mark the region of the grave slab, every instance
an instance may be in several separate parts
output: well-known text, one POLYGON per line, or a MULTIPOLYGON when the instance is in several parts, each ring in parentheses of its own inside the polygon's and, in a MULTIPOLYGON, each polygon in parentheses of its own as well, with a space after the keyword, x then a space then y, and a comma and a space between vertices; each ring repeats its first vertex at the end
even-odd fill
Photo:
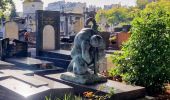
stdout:
POLYGON ((12 76, 17 75, 33 75, 35 73, 33 71, 25 70, 17 69, 11 68, 13 69, 8 69, 0 70, 0 72, 4 73, 4 74, 12 76))
POLYGON ((2 80, 10 77, 10 75, 5 75, 7 74, 0 73, 0 80, 2 80))
POLYGON ((15 75, 11 77, 13 77, 13 78, 23 82, 31 85, 35 87, 47 86, 48 84, 49 83, 33 78, 35 77, 23 75, 15 75))
POLYGON ((54 67, 52 62, 47 61, 34 58, 26 57, 22 57, 24 58, 10 58, 5 60, 11 63, 14 63, 16 67, 20 69, 27 70, 35 71, 49 69, 56 69, 56 67, 54 67))
MULTIPOLYGON (((27 76, 33 78, 36 80, 39 80, 44 82, 48 84, 44 86, 43 85, 38 87, 33 86, 32 84, 28 84, 27 82, 24 82, 13 77, 6 79, 0 81, 0 100, 4 100, 5 97, 5 100, 45 100, 46 95, 47 96, 50 97, 51 95, 52 100, 57 97, 57 98, 62 97, 67 93, 74 93, 73 88, 67 85, 65 85, 61 83, 50 80, 40 76, 36 75, 37 76, 27 76)), ((19 78, 24 78, 22 77, 16 77, 19 78)), ((32 80, 29 81, 32 82, 32 80)))
POLYGON ((43 64, 52 64, 52 62, 41 60, 33 58, 27 57, 23 57, 25 58, 11 58, 7 59, 7 61, 12 62, 14 62, 15 64, 15 62, 28 65, 32 65, 43 64))
POLYGON ((5 66, 14 66, 14 64, 3 61, 0 60, 0 67, 5 66))
POLYGON ((71 88, 73 88, 69 86, 61 83, 59 82, 54 81, 47 78, 43 77, 39 75, 34 74, 33 78, 34 77, 36 79, 38 79, 42 81, 47 82, 49 87, 53 89, 62 88, 69 88, 67 89, 71 88))
POLYGON ((145 97, 145 88, 143 87, 137 86, 133 86, 118 82, 112 81, 113 80, 109 80, 105 83, 102 83, 94 85, 82 85, 66 81, 62 80, 60 77, 62 73, 61 74, 57 74, 41 75, 44 76, 46 78, 48 78, 55 81, 60 82, 64 84, 69 85, 73 87, 74 87, 74 89, 75 93, 80 94, 82 94, 87 91, 91 91, 96 92, 97 90, 99 94, 107 94, 111 91, 108 91, 113 88, 114 90, 114 94, 111 99, 112 100, 129 100, 145 97), (100 90, 100 87, 104 87, 102 86, 106 87, 104 89, 100 90))
MULTIPOLYGON (((0 99, 5 98, 7 100, 32 100, 32 98, 38 98, 40 98, 36 100, 43 100, 42 99, 43 96, 39 96, 38 94, 40 93, 43 94, 50 90, 51 89, 46 86, 44 86, 37 88, 25 83, 15 79, 11 78, 9 79, 5 79, 7 80, 0 81, 1 94, 0 99)), ((44 97, 45 99, 45 94, 44 97)), ((37 99, 33 99, 35 100, 37 99)))

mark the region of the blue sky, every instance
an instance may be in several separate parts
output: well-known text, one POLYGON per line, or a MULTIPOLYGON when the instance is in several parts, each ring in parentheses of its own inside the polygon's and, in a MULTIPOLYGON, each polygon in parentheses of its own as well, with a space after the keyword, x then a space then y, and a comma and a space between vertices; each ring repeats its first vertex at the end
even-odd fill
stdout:
MULTIPOLYGON (((121 3, 122 5, 133 6, 135 5, 135 1, 137 0, 64 0, 67 2, 86 2, 88 6, 89 5, 94 5, 103 7, 104 5, 108 5, 112 4, 121 3)), ((12 0, 15 2, 17 11, 20 12, 22 11, 22 0, 12 0)), ((44 7, 45 7, 49 4, 47 3, 51 3, 57 1, 62 1, 60 0, 41 0, 44 2, 44 7)))

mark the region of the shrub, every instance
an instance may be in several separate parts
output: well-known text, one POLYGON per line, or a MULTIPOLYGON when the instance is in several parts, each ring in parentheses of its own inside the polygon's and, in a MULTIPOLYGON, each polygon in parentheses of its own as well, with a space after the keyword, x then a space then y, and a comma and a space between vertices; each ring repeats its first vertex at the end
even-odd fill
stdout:
POLYGON ((170 12, 166 10, 162 7, 158 6, 153 9, 148 11, 146 9, 141 12, 132 22, 132 27, 131 32, 132 34, 128 42, 124 45, 122 49, 123 53, 116 53, 112 56, 113 62, 118 66, 114 69, 117 70, 114 72, 118 73, 123 76, 124 81, 131 84, 138 85, 146 87, 146 89, 150 94, 160 92, 164 86, 164 83, 168 82, 170 79, 170 12))
POLYGON ((50 94, 50 96, 45 96, 45 100, 83 100, 83 98, 82 97, 70 94, 65 94, 63 98, 59 98, 55 97, 56 98, 52 98, 50 94))

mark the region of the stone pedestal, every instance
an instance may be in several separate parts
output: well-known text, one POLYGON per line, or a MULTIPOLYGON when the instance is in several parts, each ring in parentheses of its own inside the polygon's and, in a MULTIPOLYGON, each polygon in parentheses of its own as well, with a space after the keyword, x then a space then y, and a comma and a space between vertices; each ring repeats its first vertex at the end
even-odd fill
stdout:
POLYGON ((61 80, 61 76, 65 73, 57 73, 51 74, 46 73, 39 75, 49 79, 68 85, 74 88, 74 93, 77 94, 81 94, 79 95, 83 94, 83 93, 88 91, 96 93, 94 92, 96 92, 101 95, 103 95, 110 94, 110 90, 113 89, 114 89, 114 93, 110 99, 108 100, 136 100, 140 98, 144 98, 146 93, 145 94, 145 89, 144 87, 128 85, 128 84, 118 82, 110 80, 107 80, 107 82, 94 84, 90 85, 87 85, 77 84, 74 82, 66 81, 62 79, 61 80), (100 88, 103 87, 103 89, 100 88))
POLYGON ((90 84, 100 83, 105 82, 107 81, 106 77, 102 76, 98 74, 98 75, 93 74, 81 75, 75 75, 75 74, 70 72, 66 72, 66 73, 61 74, 60 78, 64 80, 76 83, 85 85, 90 84))

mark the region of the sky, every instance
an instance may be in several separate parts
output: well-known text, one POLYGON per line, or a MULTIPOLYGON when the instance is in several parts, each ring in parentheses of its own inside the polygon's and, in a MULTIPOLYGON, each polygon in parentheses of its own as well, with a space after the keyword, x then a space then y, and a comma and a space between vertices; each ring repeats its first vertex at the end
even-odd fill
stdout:
MULTIPOLYGON (((119 3, 123 5, 132 6, 136 5, 135 4, 135 1, 137 0, 64 0, 67 2, 84 2, 88 5, 95 5, 101 7, 103 7, 105 5, 115 4, 119 3)), ((17 12, 22 12, 22 2, 24 1, 20 0, 13 0, 16 6, 17 12)), ((60 1, 62 0, 42 0, 44 3, 44 8, 48 6, 48 4, 53 2, 60 1)))

